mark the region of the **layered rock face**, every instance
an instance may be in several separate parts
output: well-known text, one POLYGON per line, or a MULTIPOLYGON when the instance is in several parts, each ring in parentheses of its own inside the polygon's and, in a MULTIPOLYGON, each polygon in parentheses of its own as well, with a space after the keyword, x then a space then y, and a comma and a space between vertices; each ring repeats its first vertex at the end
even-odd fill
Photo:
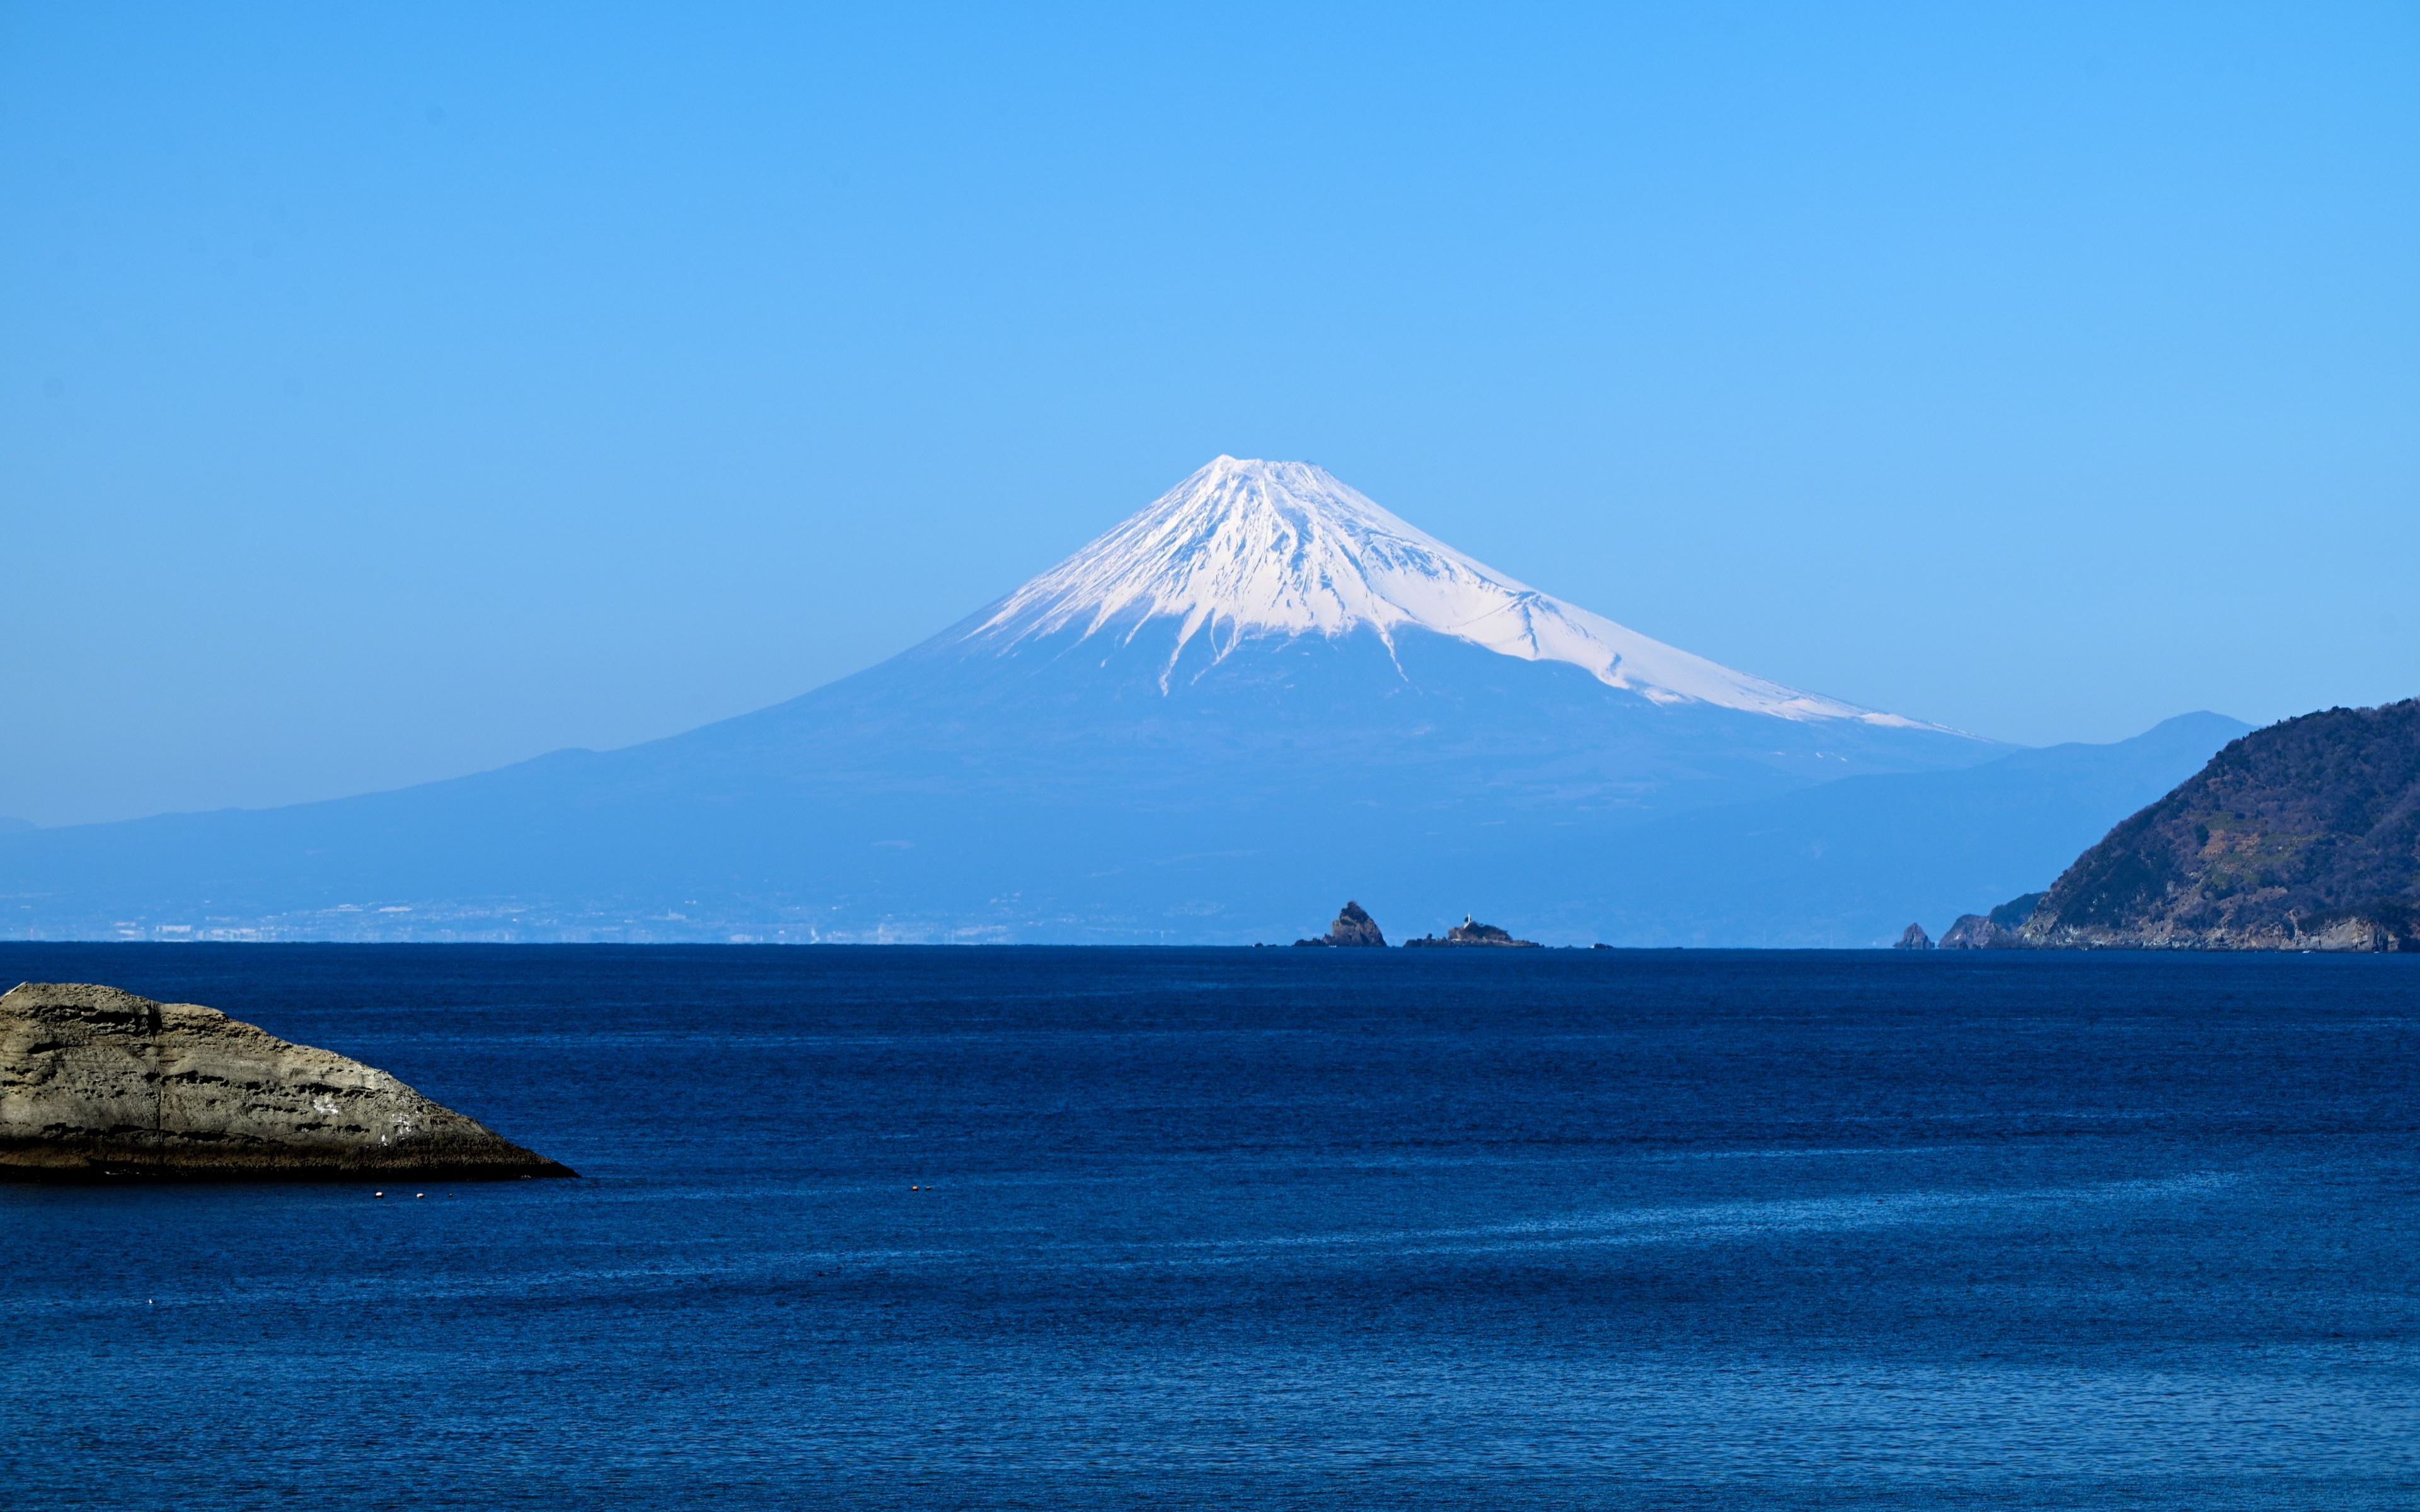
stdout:
POLYGON ((576 1174, 423 1096, 384 1072, 326 1050, 294 1044, 203 1005, 159 1002, 95 984, 27 983, 0 996, 0 1177, 225 1179, 505 1178, 576 1174))
POLYGON ((1326 935, 1317 938, 1297 939, 1294 945, 1300 947, 1382 948, 1388 944, 1372 917, 1356 902, 1348 900, 1326 935))
POLYGON ((1488 947, 1538 948, 1538 942, 1514 938, 1508 931, 1497 926, 1475 922, 1467 914, 1462 924, 1450 928, 1445 936, 1427 935, 1405 941, 1405 947, 1488 947))
POLYGON ((2121 823, 2062 874, 2022 927, 2024 943, 2050 947, 2366 950, 2420 950, 2420 699, 2375 708, 2326 710, 2252 733, 2232 743, 2169 795, 2121 823))

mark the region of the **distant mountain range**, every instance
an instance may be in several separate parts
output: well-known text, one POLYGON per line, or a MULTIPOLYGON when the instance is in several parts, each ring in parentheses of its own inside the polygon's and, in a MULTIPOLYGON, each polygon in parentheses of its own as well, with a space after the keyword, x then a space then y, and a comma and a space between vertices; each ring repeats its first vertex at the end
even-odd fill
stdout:
POLYGON ((1479 912, 1550 943, 1875 945, 1915 918, 2043 883, 2080 844, 2183 776, 2240 725, 2199 715, 2115 747, 2026 751, 1775 684, 1671 647, 1487 569, 1310 465, 1219 458, 1073 557, 915 649, 788 702, 661 741, 610 752, 566 751, 473 777, 332 802, 0 834, 0 934, 158 938, 963 940, 1169 943, 1292 939, 1354 895, 1407 935, 1479 912))
POLYGON ((1945 772, 1852 777, 1761 800, 1699 810, 1637 825, 1609 844, 1577 841, 1541 855, 1538 876, 1561 879, 1562 895, 1504 878, 1510 903, 1552 933, 1585 925, 1608 939, 1631 945, 1813 948, 1887 945, 1913 920, 1938 933, 1949 920, 1978 906, 2043 887, 2118 820, 2170 791, 2251 726, 2218 714, 2199 713, 2174 717, 2128 741, 2022 749, 1973 767, 1945 772))

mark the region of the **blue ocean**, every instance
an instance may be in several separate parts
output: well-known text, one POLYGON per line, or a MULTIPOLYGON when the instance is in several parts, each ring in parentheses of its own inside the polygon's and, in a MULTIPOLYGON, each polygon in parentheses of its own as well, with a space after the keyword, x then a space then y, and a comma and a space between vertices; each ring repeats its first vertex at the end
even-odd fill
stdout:
POLYGON ((2420 1506, 2420 961, 2388 957, 1672 952, 14 945, 0 947, 0 980, 87 980, 218 1007, 287 1037, 356 1055, 582 1173, 584 1180, 425 1186, 0 1187, 0 1490, 23 1509, 309 1508, 2406 1508, 2420 1506))

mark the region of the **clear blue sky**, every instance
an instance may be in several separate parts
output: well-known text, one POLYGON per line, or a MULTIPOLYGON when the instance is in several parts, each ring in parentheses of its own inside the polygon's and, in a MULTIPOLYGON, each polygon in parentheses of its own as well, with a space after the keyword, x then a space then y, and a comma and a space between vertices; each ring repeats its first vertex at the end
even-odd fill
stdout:
POLYGON ((1314 459, 1481 560, 1669 641, 1807 688, 2025 742, 2115 738, 2196 706, 2259 719, 2420 692, 2420 6, 2325 4, 1481 7, 115 6, 0 3, 0 811, 47 823, 333 795, 464 772, 564 746, 618 746, 783 699, 901 649, 1047 565, 1218 452, 1314 459))

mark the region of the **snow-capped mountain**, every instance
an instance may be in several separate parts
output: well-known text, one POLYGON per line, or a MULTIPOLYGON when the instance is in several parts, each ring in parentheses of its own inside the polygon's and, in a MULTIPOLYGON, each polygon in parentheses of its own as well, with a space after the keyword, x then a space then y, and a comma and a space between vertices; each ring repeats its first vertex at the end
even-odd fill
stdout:
POLYGON ((1783 687, 1688 654, 1517 582, 1415 528, 1311 464, 1219 458, 1060 564, 892 659, 768 709, 611 753, 567 751, 448 782, 286 810, 191 815, 0 838, 0 934, 256 930, 276 937, 927 939, 1207 941, 1288 937, 1350 895, 1422 928, 1500 913, 1543 939, 1648 929, 1658 873, 1628 839, 1649 823, 1861 775, 1943 773, 2001 754, 1993 743, 1783 687))
POLYGON ((1222 455, 1106 534, 1013 593, 967 634, 967 640, 1010 646, 1068 631, 1131 644, 1156 621, 1176 622, 1160 678, 1165 688, 1199 636, 1213 649, 1208 665, 1223 660, 1248 639, 1313 634, 1332 638, 1367 628, 1391 648, 1403 629, 1424 630, 1524 660, 1562 662, 1581 669, 1605 684, 1662 703, 1698 702, 1794 719, 1846 719, 1912 728, 1916 722, 1790 688, 1689 654, 1518 582, 1420 531, 1311 463, 1233 458, 1222 455))

